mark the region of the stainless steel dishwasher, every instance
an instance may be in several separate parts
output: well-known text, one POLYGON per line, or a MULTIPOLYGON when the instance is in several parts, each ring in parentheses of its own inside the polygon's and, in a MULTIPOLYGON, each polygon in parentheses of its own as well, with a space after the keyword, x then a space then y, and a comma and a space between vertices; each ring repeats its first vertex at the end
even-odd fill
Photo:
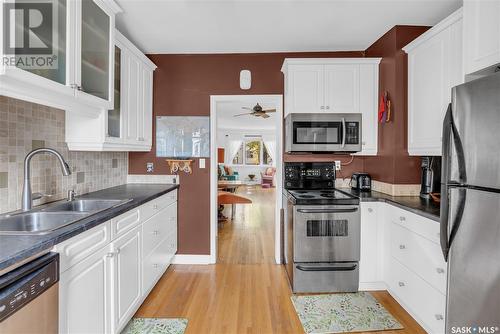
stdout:
POLYGON ((58 331, 58 292, 59 270, 59 255, 56 253, 48 253, 29 262, 1 276, 0 277, 0 333, 19 334, 37 333, 38 334, 56 334, 58 331))

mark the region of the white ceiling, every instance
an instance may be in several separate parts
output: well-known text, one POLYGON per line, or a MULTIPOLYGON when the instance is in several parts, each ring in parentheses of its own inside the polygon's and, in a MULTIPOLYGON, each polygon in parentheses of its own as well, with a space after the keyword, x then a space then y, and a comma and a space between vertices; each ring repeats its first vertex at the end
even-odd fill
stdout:
POLYGON ((364 50, 394 25, 434 25, 462 5, 462 0, 310 0, 225 0, 220 1, 206 0, 117 0, 124 12, 117 16, 117 25, 120 31, 128 37, 145 53, 221 53, 274 52, 364 50))
MULTIPOLYGON (((250 112, 241 108, 244 106, 252 108, 256 103, 240 102, 219 102, 216 109, 217 117, 217 127, 220 129, 229 129, 252 130, 272 130, 276 129, 276 113, 269 113, 270 117, 265 119, 249 115, 234 117, 234 115, 250 112)), ((263 109, 270 109, 274 108, 274 105, 264 103, 261 101, 260 103, 263 109)))

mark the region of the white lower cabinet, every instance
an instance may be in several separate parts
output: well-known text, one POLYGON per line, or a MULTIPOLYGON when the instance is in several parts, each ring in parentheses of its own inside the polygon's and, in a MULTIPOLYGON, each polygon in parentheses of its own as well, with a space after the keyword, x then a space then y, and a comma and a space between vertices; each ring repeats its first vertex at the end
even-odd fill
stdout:
POLYGON ((435 334, 444 334, 445 316, 447 269, 439 244, 439 223, 387 203, 361 202, 361 238, 360 279, 360 290, 386 289, 427 332, 435 334))
POLYGON ((436 290, 428 283, 404 265, 394 258, 390 258, 390 268, 389 279, 388 283, 389 291, 396 299, 419 323, 428 333, 441 334, 445 333, 445 323, 444 319, 445 313, 445 305, 446 299, 445 295, 436 290))
POLYGON ((142 294, 141 289, 141 273, 142 269, 141 264, 141 233, 139 228, 135 228, 112 243, 112 251, 114 263, 113 268, 113 278, 114 286, 113 290, 114 320, 113 332, 118 332, 125 326, 136 310, 136 306, 140 303, 142 294))
POLYGON ((360 290, 375 290, 380 289, 380 284, 381 280, 379 274, 381 266, 379 259, 378 248, 379 250, 378 221, 378 207, 379 203, 375 202, 365 202, 361 204, 361 248, 359 268, 359 272, 360 290))
POLYGON ((75 265, 61 274, 59 286, 59 333, 79 333, 83 334, 94 333, 111 333, 110 323, 112 318, 110 306, 110 301, 112 281, 111 276, 111 269, 112 263, 108 257, 109 249, 105 247, 91 255, 84 260, 75 265))
MULTIPOLYGON (((114 219, 91 229, 54 247, 53 251, 59 252, 61 257, 61 267, 59 303, 60 334, 79 333, 120 333, 168 267, 177 249, 177 211, 176 190, 154 200, 155 215, 140 219, 137 223, 134 219, 114 219), (124 221, 133 221, 133 224, 125 224, 126 228, 120 229, 118 225, 124 221), (160 240, 151 239, 151 233, 160 240), (145 249, 150 254, 144 254, 145 249), (147 244, 155 247, 148 248, 147 244)), ((137 212, 150 212, 150 202, 130 211, 134 217, 138 217, 137 212)), ((128 217, 127 212, 116 218, 128 217)))

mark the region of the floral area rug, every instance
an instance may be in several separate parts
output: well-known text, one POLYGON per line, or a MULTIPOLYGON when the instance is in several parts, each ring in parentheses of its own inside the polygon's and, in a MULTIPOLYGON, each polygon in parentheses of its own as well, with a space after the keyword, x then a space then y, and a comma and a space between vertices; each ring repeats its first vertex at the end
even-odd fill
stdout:
POLYGON ((340 293, 332 294, 293 296, 291 298, 296 311, 306 333, 311 334, 338 333, 403 329, 402 325, 368 292, 359 292, 357 293, 340 293))
POLYGON ((186 329, 188 321, 187 319, 179 318, 133 318, 127 325, 121 333, 122 334, 183 334, 186 329))

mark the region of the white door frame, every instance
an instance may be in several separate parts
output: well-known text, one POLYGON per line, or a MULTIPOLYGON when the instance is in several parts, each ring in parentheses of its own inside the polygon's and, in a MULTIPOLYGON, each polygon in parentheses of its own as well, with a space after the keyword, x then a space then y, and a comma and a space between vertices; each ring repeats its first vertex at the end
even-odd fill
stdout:
POLYGON ((256 94, 254 95, 211 95, 210 98, 210 263, 216 263, 217 257, 217 235, 218 231, 217 226, 218 222, 217 201, 217 132, 217 116, 216 118, 217 103, 222 102, 242 102, 254 103, 256 99, 266 104, 272 104, 276 106, 276 149, 275 156, 276 168, 275 181, 276 189, 275 220, 275 259, 277 264, 281 263, 280 255, 281 251, 280 222, 280 213, 282 206, 281 196, 282 192, 282 166, 283 162, 282 151, 283 129, 283 95, 256 94))

